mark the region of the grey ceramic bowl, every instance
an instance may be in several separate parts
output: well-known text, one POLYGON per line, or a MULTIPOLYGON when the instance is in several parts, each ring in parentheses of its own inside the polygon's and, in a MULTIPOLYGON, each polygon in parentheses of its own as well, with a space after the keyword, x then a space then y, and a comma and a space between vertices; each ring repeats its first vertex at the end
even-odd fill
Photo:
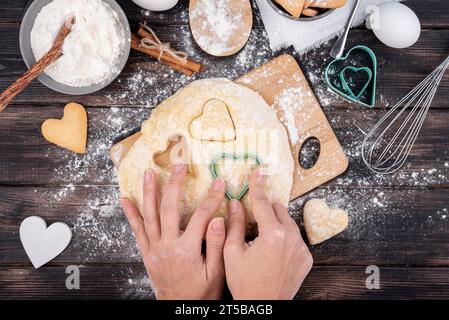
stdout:
POLYGON ((279 6, 275 4, 272 0, 267 0, 267 1, 272 8, 279 14, 283 16, 292 20, 299 21, 315 21, 323 18, 327 16, 337 9, 331 9, 324 12, 316 16, 310 17, 301 16, 297 18, 291 15, 279 8, 279 6))
MULTIPOLYGON (((83 95, 92 93, 101 90, 117 78, 123 69, 129 57, 131 46, 131 33, 129 23, 127 18, 121 7, 113 0, 102 0, 106 3, 117 13, 125 33, 125 47, 116 69, 116 73, 109 79, 97 84, 85 87, 74 87, 65 85, 57 82, 44 73, 41 74, 37 79, 44 85, 53 90, 64 94, 75 95, 83 95)), ((35 0, 28 9, 23 19, 20 30, 20 48, 23 59, 28 68, 35 64, 36 62, 31 46, 30 34, 37 16, 41 9, 53 0, 35 0)))

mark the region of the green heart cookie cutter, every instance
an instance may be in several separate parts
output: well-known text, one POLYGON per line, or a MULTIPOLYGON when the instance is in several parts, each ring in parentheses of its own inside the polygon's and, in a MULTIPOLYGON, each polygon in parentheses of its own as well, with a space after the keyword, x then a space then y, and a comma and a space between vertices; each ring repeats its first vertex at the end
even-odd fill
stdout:
POLYGON ((375 104, 376 96, 377 70, 377 60, 376 56, 373 51, 369 48, 362 45, 358 45, 349 50, 345 56, 334 60, 327 66, 325 71, 324 78, 327 85, 331 90, 345 99, 351 102, 359 103, 367 107, 373 108, 375 104), (343 88, 338 88, 334 86, 330 80, 329 75, 331 68, 335 63, 339 61, 343 61, 347 60, 351 53, 358 50, 363 51, 368 54, 372 61, 372 70, 368 67, 364 67, 348 66, 342 70, 339 74, 340 79, 342 83, 343 88), (369 79, 357 96, 355 95, 350 88, 344 74, 349 68, 353 71, 364 71, 369 70, 368 76, 370 73, 369 79), (360 98, 367 89, 372 82, 372 91, 369 103, 360 100, 360 98))
POLYGON ((368 87, 371 81, 372 77, 372 70, 367 67, 363 67, 359 68, 351 66, 346 66, 340 73, 340 78, 343 88, 348 94, 351 98, 359 100, 358 99, 361 97, 368 87), (347 70, 350 70, 354 72, 364 72, 368 75, 368 79, 362 88, 357 95, 355 95, 349 85, 345 75, 347 70))
MULTIPOLYGON (((214 179, 216 179, 221 176, 217 173, 218 166, 217 163, 219 160, 226 159, 230 159, 234 161, 237 161, 247 159, 254 159, 258 167, 261 163, 260 159, 256 155, 250 154, 244 154, 240 156, 237 156, 233 154, 225 153, 223 153, 214 158, 210 165, 210 167, 211 173, 214 179)), ((234 200, 239 200, 246 194, 249 189, 249 185, 245 184, 241 190, 236 196, 233 196, 228 190, 224 190, 227 197, 231 200, 236 199, 234 200)))

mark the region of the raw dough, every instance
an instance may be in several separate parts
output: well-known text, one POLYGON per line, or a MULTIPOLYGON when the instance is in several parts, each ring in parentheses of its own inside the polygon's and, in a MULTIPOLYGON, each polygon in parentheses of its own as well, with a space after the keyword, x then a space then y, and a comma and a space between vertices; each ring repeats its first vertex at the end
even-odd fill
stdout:
MULTIPOLYGON (((137 204, 140 212, 142 208, 143 184, 144 169, 151 168, 157 172, 160 189, 164 186, 170 174, 166 166, 157 166, 153 156, 166 150, 173 136, 182 136, 188 146, 190 162, 189 173, 183 187, 184 196, 180 203, 181 226, 183 230, 196 207, 203 203, 213 180, 209 166, 214 158, 224 152, 239 156, 245 153, 257 154, 264 165, 269 175, 266 188, 267 195, 272 202, 279 202, 287 206, 292 185, 294 164, 286 131, 276 116, 274 109, 269 106, 259 94, 243 86, 226 79, 210 79, 195 81, 162 103, 152 112, 151 117, 142 124, 142 135, 136 142, 119 165, 119 182, 122 195, 128 197, 137 204), (212 128, 215 132, 228 132, 232 122, 235 138, 230 140, 230 134, 218 135, 214 134, 212 141, 202 139, 205 135, 196 133, 192 137, 192 121, 203 118, 202 128, 212 128), (210 101, 221 101, 220 108, 222 114, 204 116, 209 111, 204 107, 210 105, 210 101), (223 120, 216 120, 229 118, 233 121, 223 120)), ((248 214, 246 233, 250 234, 256 230, 248 195, 241 198, 248 214)), ((241 166, 232 171, 234 177, 225 177, 229 185, 237 184, 246 173, 241 166)), ((225 199, 217 215, 227 218, 228 199, 225 199)), ((200 125, 195 121, 194 126, 200 125)))
POLYGON ((324 199, 312 199, 307 202, 304 208, 304 223, 308 239, 311 245, 320 243, 340 233, 348 227, 348 213, 344 210, 336 208, 329 208, 324 199))

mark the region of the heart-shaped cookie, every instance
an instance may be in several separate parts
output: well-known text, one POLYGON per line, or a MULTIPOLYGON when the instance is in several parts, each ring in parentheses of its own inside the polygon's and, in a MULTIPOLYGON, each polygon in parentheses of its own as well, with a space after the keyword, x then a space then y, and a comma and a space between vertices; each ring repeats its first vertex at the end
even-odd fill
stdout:
POLYGON ((256 155, 246 154, 240 156, 236 156, 231 154, 223 153, 215 158, 210 165, 211 172, 214 179, 219 177, 223 178, 226 184, 226 195, 230 200, 234 199, 239 200, 245 195, 249 188, 247 180, 252 169, 253 169, 262 163, 256 155), (233 164, 240 162, 242 164, 238 167, 228 166, 228 171, 224 166, 226 165, 226 161, 229 161, 233 164), (231 189, 236 189, 237 191, 233 190, 231 189))
POLYGON ((36 216, 27 217, 21 224, 20 229, 20 238, 23 246, 29 258, 36 269, 52 260, 64 251, 70 242, 72 237, 71 229, 65 224, 60 222, 53 223, 47 229, 47 225, 44 219, 36 216))
POLYGON ((305 0, 297 0, 293 1, 289 0, 275 0, 276 4, 277 3, 281 6, 289 13, 293 16, 297 18, 300 16, 304 8, 304 4, 305 0))
POLYGON ((45 139, 50 142, 59 146, 83 155, 86 151, 87 137, 87 113, 85 109, 82 105, 75 103, 68 103, 64 109, 64 114, 62 119, 47 119, 42 125, 41 131, 45 139))
POLYGON ((189 130, 192 137, 202 141, 217 141, 222 142, 235 140, 236 137, 235 128, 232 118, 227 105, 222 101, 218 99, 211 99, 204 106, 201 114, 191 122, 189 130))
POLYGON ((329 208, 325 201, 322 199, 312 199, 307 202, 304 208, 304 223, 308 239, 311 245, 320 243, 340 233, 348 227, 348 213, 344 210, 336 208, 329 208))
POLYGON ((325 82, 330 89, 342 97, 351 102, 356 102, 368 107, 374 107, 376 98, 377 70, 377 59, 373 51, 367 47, 359 45, 352 48, 348 52, 344 57, 333 60, 326 68, 324 75, 325 82), (363 89, 357 97, 352 91, 348 91, 344 85, 344 81, 349 82, 346 79, 344 74, 348 66, 352 68, 352 70, 364 70, 369 69, 371 74, 369 81, 363 85, 363 89), (369 65, 360 65, 362 64, 371 64, 369 65))

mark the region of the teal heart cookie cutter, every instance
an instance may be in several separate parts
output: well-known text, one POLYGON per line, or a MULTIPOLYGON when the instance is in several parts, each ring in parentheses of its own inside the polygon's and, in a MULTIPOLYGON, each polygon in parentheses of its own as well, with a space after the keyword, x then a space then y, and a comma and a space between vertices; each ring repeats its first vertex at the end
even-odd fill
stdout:
POLYGON ((372 71, 368 67, 364 67, 358 68, 351 66, 346 66, 340 73, 340 78, 343 88, 351 98, 359 100, 358 99, 361 97, 368 87, 371 81, 372 77, 372 71), (362 88, 357 95, 355 95, 349 85, 345 75, 347 70, 350 70, 354 72, 364 72, 368 75, 368 79, 362 88))
POLYGON ((361 104, 364 106, 372 108, 375 106, 377 77, 377 58, 373 51, 369 48, 362 45, 358 45, 349 50, 345 56, 334 60, 327 66, 324 74, 324 78, 327 85, 331 90, 348 101, 361 104), (339 72, 339 77, 342 84, 342 88, 335 87, 330 80, 329 74, 333 65, 340 61, 346 61, 351 54, 358 49, 367 53, 372 61, 372 69, 365 66, 360 67, 356 66, 348 66, 339 72), (362 71, 367 73, 369 78, 357 95, 352 91, 345 76, 346 70, 350 70, 356 72, 362 71), (369 102, 365 102, 360 99, 370 85, 372 83, 372 90, 369 102))
MULTIPOLYGON (((213 159, 210 166, 211 173, 214 179, 216 179, 221 176, 217 172, 218 167, 217 162, 223 159, 230 159, 236 161, 247 159, 254 159, 258 167, 263 162, 261 162, 257 155, 251 154, 244 154, 240 156, 236 156, 235 154, 223 153, 213 159)), ((249 185, 245 184, 240 191, 235 196, 231 194, 228 190, 225 190, 225 193, 229 200, 239 200, 247 193, 249 189, 249 185)))

